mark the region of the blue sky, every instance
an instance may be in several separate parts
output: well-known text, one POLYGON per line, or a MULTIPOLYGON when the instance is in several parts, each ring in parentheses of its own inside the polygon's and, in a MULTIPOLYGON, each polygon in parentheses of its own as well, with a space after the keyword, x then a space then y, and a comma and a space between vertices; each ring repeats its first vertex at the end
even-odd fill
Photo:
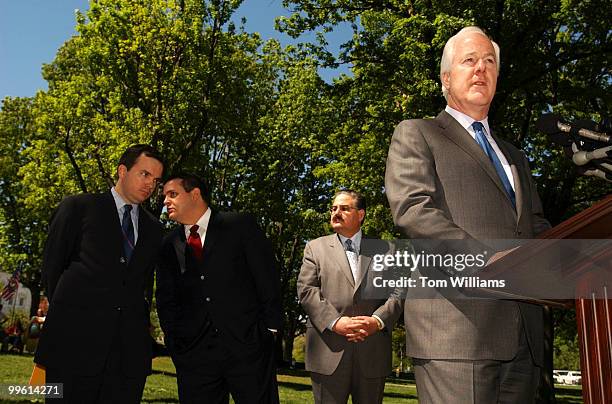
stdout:
MULTIPOLYGON (((58 48, 71 36, 75 34, 75 9, 86 10, 88 6, 88 0, 0 0, 0 99, 9 96, 33 96, 38 89, 47 89, 46 82, 42 79, 41 72, 42 64, 51 62, 58 48)), ((250 32, 259 32, 264 39, 277 38, 285 45, 294 42, 291 38, 274 30, 274 18, 280 15, 289 15, 289 11, 283 8, 280 0, 245 0, 238 11, 235 20, 239 21, 242 16, 247 18, 246 30, 250 32)), ((340 27, 328 36, 329 49, 337 53, 339 45, 351 37, 350 27, 340 27)), ((348 73, 347 67, 338 71, 326 70, 320 73, 328 81, 342 72, 348 73)), ((311 41, 315 38, 313 33, 301 36, 300 41, 311 41)))

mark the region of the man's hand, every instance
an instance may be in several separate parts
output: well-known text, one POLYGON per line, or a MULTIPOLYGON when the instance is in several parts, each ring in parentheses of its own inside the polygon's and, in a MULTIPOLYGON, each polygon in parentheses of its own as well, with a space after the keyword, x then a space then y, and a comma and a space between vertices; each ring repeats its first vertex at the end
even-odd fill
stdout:
POLYGON ((379 331, 380 322, 374 317, 370 316, 356 316, 351 318, 355 321, 361 322, 362 326, 359 330, 361 334, 365 337, 371 336, 372 335, 379 331))
MULTIPOLYGON (((344 334, 340 334, 346 336, 349 342, 360 342, 364 341, 367 337, 372 335, 379 331, 379 327, 380 323, 376 318, 369 316, 356 316, 350 318, 346 317, 342 317, 350 320, 350 323, 346 323, 350 331, 344 334)), ((338 324, 339 320, 336 324, 338 324)))
POLYGON ((354 317, 342 316, 344 317, 340 317, 333 327, 333 331, 340 335, 345 336, 352 334, 356 332, 360 329, 364 327, 364 323, 362 321, 354 320, 354 317))

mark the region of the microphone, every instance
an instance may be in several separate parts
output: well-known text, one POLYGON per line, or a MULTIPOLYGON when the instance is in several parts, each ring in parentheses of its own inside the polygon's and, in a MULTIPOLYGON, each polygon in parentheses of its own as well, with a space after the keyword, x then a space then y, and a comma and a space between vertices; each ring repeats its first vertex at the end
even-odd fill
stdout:
MULTIPOLYGON (((584 138, 604 143, 612 143, 612 139, 610 135, 579 127, 580 126, 575 126, 562 122, 560 116, 553 114, 543 114, 536 122, 536 128, 540 131, 555 137, 560 132, 568 133, 572 135, 578 135, 584 138)), ((571 139, 563 141, 558 141, 561 139, 556 139, 557 142, 566 146, 571 143, 571 139)))
POLYGON ((581 166, 587 164, 593 160, 603 159, 608 157, 612 157, 612 146, 603 148, 597 149, 593 151, 579 151, 574 153, 572 157, 573 162, 577 165, 581 166))
POLYGON ((608 174, 603 171, 599 169, 584 169, 580 170, 582 175, 589 176, 593 176, 601 178, 609 182, 612 182, 612 175, 608 174))

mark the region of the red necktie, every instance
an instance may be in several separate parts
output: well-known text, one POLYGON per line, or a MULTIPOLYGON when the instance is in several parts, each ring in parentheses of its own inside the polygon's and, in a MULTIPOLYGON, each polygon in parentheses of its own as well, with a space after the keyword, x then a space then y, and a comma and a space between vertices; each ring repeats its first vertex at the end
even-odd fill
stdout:
POLYGON ((203 250, 200 236, 198 232, 199 226, 196 224, 191 227, 189 236, 187 240, 187 243, 191 248, 194 255, 197 260, 201 260, 202 258, 203 250))

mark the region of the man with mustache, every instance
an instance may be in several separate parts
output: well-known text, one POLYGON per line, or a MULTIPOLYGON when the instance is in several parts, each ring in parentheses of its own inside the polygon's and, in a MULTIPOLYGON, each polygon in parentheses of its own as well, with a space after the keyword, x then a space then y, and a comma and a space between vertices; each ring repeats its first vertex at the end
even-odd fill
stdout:
POLYGON ((169 177, 164 186, 165 203, 170 219, 181 224, 164 239, 160 262, 157 272, 157 308, 166 343, 176 368, 180 403, 228 403, 230 392, 235 403, 279 403, 274 354, 274 336, 281 328, 281 313, 279 276, 270 245, 262 231, 250 215, 221 212, 211 209, 208 186, 198 177, 188 173, 180 173, 169 177))
MULTIPOLYGON (((466 27, 446 42, 442 57, 440 75, 444 95, 449 105, 434 119, 403 121, 396 127, 388 154, 385 187, 395 224, 407 237, 415 239, 462 239, 472 243, 478 240, 531 238, 548 228, 526 158, 518 149, 494 135, 494 127, 488 119, 489 108, 494 97, 500 62, 499 47, 479 27, 466 27)), ((528 403, 534 401, 543 361, 543 314, 540 306, 505 300, 438 299, 406 299, 404 311, 408 354, 413 358, 419 401, 423 403, 528 403)))
POLYGON ((153 147, 146 145, 135 145, 128 148, 119 159, 116 184, 110 191, 99 194, 84 194, 67 197, 60 203, 51 221, 43 256, 42 277, 50 304, 33 362, 46 367, 46 383, 63 383, 63 400, 52 398, 50 402, 81 403, 139 403, 141 398, 147 375, 151 373, 152 341, 149 331, 149 303, 146 298, 152 294, 153 272, 156 254, 161 244, 162 230, 159 221, 140 206, 151 196, 161 179, 163 168, 162 158, 153 147))
POLYGON ((308 316, 306 339, 306 369, 311 372, 313 395, 316 403, 346 403, 350 394, 354 403, 382 403, 385 379, 391 370, 391 334, 395 323, 401 312, 401 302, 395 295, 387 298, 367 298, 363 293, 370 280, 373 255, 387 252, 388 244, 380 240, 363 240, 361 228, 366 212, 366 202, 362 195, 352 190, 343 190, 335 194, 330 212, 330 222, 334 233, 308 242, 304 251, 303 262, 297 282, 298 299, 308 316))

